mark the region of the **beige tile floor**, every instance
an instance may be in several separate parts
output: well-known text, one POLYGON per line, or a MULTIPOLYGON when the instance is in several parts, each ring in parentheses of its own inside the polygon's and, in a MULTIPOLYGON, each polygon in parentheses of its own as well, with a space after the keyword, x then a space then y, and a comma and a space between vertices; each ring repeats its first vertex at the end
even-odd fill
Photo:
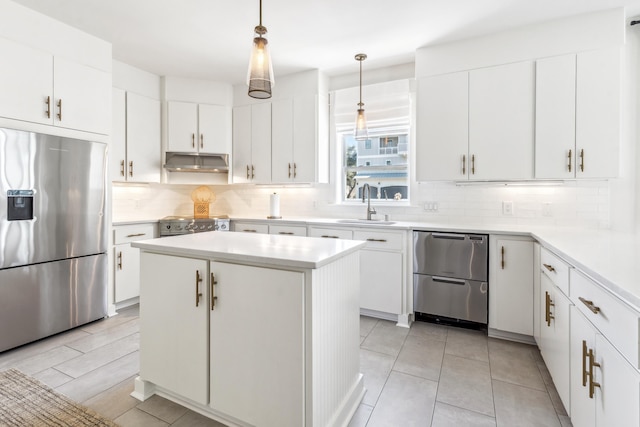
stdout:
MULTIPOLYGON (((571 425, 538 350, 532 346, 488 338, 480 332, 419 322, 406 329, 397 327, 391 322, 361 316, 361 366, 367 391, 349 427, 472 426, 523 427, 527 426, 562 427, 571 425)), ((139 328, 137 306, 121 311, 118 316, 96 322, 14 350, 0 353, 0 370, 14 367, 37 378, 67 396, 90 407, 124 427, 171 426, 190 427, 223 425, 160 397, 155 396, 142 403, 130 396, 138 370, 139 328)))

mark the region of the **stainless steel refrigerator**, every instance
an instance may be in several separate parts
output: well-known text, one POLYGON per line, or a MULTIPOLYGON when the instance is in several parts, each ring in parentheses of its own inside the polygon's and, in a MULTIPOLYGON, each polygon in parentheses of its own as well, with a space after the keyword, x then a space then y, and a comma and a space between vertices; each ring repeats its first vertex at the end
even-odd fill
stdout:
POLYGON ((107 235, 105 219, 106 199, 106 144, 0 128, 0 352, 80 325, 107 316, 107 235))

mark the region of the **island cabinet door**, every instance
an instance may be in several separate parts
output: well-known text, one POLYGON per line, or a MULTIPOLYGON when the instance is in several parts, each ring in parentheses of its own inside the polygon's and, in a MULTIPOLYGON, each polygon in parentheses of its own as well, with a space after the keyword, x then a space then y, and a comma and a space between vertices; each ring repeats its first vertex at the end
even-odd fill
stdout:
POLYGON ((304 384, 305 356, 304 347, 304 273, 216 262, 211 262, 213 304, 210 309, 210 406, 215 410, 240 420, 250 425, 268 426, 304 426, 305 389, 304 384))
POLYGON ((208 283, 208 261, 142 252, 140 257, 141 265, 140 324, 141 335, 140 342, 140 375, 143 380, 204 405, 208 404, 208 380, 207 376, 208 356, 207 323, 209 306, 208 283))

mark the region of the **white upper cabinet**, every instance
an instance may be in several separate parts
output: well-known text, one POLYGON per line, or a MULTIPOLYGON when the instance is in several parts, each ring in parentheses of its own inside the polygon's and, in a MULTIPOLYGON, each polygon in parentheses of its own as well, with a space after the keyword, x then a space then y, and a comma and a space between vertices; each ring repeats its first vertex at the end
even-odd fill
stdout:
POLYGON ((617 176, 620 138, 620 104, 621 62, 619 47, 537 60, 536 67, 536 156, 535 177, 545 179, 604 178, 617 176))
POLYGON ((474 70, 469 72, 469 132, 470 180, 494 180, 533 179, 534 104, 534 62, 527 61, 474 70))
POLYGON ((110 114, 108 101, 111 89, 111 74, 57 57, 54 60, 54 90, 55 106, 54 125, 62 127, 103 134, 110 134, 110 114))
POLYGON ((535 153, 535 178, 575 178, 575 146, 576 54, 555 57, 542 59, 536 61, 536 130, 535 153))
POLYGON ((30 48, 6 39, 0 38, 0 55, 3 59, 0 71, 0 116, 44 124, 53 124, 53 88, 52 84, 53 66, 53 56, 46 52, 30 48))
POLYGON ((225 106, 189 103, 189 102, 168 101, 167 106, 168 130, 167 151, 175 152, 228 154, 231 150, 231 109, 225 106))
POLYGON ((272 102, 272 182, 276 183, 297 182, 317 182, 315 161, 316 157, 317 123, 317 98, 314 94, 305 96, 298 96, 292 99, 281 99, 272 102))
POLYGON ((161 120, 160 101, 119 89, 114 88, 112 98, 112 128, 111 143, 109 152, 110 160, 110 176, 112 181, 129 182, 160 182, 161 160, 161 120))
POLYGON ((467 165, 469 132, 468 121, 469 109, 468 72, 455 73, 423 78, 418 81, 417 96, 417 133, 416 156, 416 173, 417 181, 457 180, 467 179, 469 171, 467 165))
POLYGON ((619 152, 621 125, 621 48, 611 48, 610 49, 586 52, 577 54, 576 103, 576 177, 592 178, 613 177, 618 175, 619 152))
POLYGON ((0 72, 0 87, 3 95, 0 101, 0 116, 72 129, 102 134, 109 134, 111 127, 109 102, 111 86, 111 75, 106 72, 59 57, 55 57, 51 54, 4 39, 0 39, 0 53, 4 64, 0 72))
POLYGON ((271 182, 271 103, 256 104, 236 107, 233 110, 233 183, 267 183, 271 182))

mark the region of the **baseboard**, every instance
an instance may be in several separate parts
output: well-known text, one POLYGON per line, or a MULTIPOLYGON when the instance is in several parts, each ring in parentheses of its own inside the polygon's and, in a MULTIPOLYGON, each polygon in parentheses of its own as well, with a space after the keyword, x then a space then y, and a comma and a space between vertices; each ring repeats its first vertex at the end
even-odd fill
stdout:
POLYGON ((488 328, 488 336, 490 337, 513 341, 527 344, 536 345, 536 342, 533 336, 531 336, 515 333, 504 331, 499 330, 491 328, 488 328))

